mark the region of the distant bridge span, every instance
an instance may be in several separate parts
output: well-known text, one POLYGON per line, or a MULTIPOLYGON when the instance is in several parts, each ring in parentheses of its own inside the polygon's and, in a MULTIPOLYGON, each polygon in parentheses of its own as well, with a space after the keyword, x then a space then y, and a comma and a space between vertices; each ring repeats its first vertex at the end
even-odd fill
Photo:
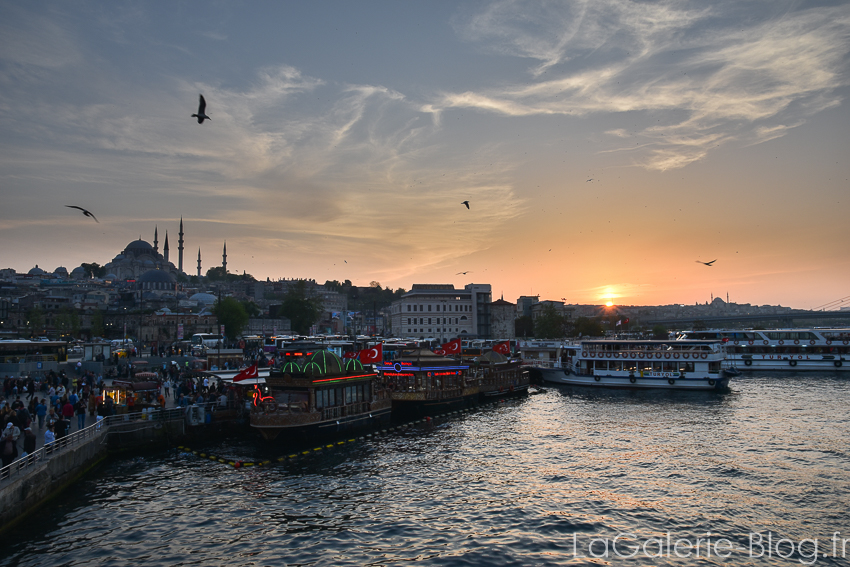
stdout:
POLYGON ((850 325, 850 311, 822 311, 796 310, 790 312, 775 314, 726 316, 699 316, 662 319, 642 319, 640 324, 648 326, 660 324, 667 326, 680 326, 687 323, 701 322, 710 327, 724 327, 724 324, 735 323, 778 321, 784 326, 792 327, 795 320, 808 320, 817 319, 822 320, 826 319, 833 320, 837 323, 842 320, 850 325))

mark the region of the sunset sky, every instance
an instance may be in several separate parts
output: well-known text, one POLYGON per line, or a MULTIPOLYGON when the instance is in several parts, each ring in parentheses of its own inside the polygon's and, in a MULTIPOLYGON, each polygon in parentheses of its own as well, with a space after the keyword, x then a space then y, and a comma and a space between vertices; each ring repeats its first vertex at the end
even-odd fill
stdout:
POLYGON ((194 275, 199 247, 204 270, 221 264, 222 242, 227 241, 228 270, 258 277, 332 279, 410 289, 413 283, 490 283, 496 299, 532 295, 573 303, 692 304, 720 296, 734 302, 810 308, 850 304, 850 3, 764 0, 648 2, 597 0, 585 2, 0 2, 0 268, 75 268, 83 262, 107 263, 133 239, 167 238, 176 265, 178 220, 185 219, 185 271, 194 275), (199 125, 193 118, 201 92, 212 120, 199 125), (83 206, 97 215, 98 223, 63 205, 83 206))

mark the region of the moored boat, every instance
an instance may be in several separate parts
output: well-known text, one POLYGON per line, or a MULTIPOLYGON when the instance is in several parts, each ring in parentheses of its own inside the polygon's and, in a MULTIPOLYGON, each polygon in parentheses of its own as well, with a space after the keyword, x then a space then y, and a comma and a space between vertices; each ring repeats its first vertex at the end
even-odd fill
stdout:
POLYGON ((469 407, 477 403, 480 391, 477 381, 469 373, 469 365, 435 353, 426 348, 418 348, 400 352, 394 360, 380 363, 375 367, 383 378, 391 394, 393 419, 417 418, 429 416, 469 407))
POLYGON ((824 371, 828 370, 841 371, 850 371, 850 329, 844 328, 825 329, 807 328, 800 329, 740 330, 720 330, 720 329, 684 332, 679 335, 680 339, 724 340, 729 365, 740 370, 794 371, 813 370, 824 371))
POLYGON ((475 375, 478 379, 480 395, 483 400, 492 398, 527 394, 529 385, 529 372, 521 366, 521 361, 491 350, 478 357, 475 362, 475 375))
POLYGON ((725 356, 723 341, 686 340, 682 341, 622 339, 600 339, 596 340, 584 340, 577 344, 564 345, 561 349, 562 357, 556 367, 539 369, 545 381, 562 384, 627 388, 656 388, 690 390, 718 390, 728 388, 729 376, 724 373, 722 367, 725 356))
POLYGON ((250 425, 261 433, 265 439, 296 443, 310 438, 328 436, 348 430, 377 426, 390 421, 392 404, 389 393, 376 372, 365 369, 359 360, 344 361, 328 350, 319 350, 298 361, 291 360, 272 370, 263 385, 256 385, 250 416, 250 425))

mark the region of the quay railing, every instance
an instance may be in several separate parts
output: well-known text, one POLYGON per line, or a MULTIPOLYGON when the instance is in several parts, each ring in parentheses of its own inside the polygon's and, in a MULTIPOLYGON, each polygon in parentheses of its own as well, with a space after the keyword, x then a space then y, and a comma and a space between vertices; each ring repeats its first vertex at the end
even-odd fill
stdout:
POLYGON ((203 407, 205 412, 227 409, 237 409, 241 406, 236 402, 229 402, 226 407, 220 405, 216 402, 210 402, 195 406, 181 407, 123 414, 104 417, 93 424, 82 429, 64 436, 39 448, 33 452, 17 459, 5 467, 0 468, 0 491, 3 487, 1 483, 16 476, 28 474, 40 463, 63 452, 97 440, 109 433, 110 427, 132 423, 144 424, 180 421, 185 420, 189 410, 194 407, 203 407))

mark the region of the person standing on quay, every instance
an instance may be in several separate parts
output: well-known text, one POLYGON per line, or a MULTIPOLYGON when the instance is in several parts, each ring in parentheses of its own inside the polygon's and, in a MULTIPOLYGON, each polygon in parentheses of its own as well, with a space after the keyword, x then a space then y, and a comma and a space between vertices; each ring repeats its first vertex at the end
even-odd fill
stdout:
POLYGON ((56 439, 54 431, 54 426, 51 422, 44 434, 44 446, 46 451, 49 452, 52 450, 52 446, 56 439))
POLYGON ((66 400, 62 406, 61 411, 63 418, 69 422, 69 426, 75 412, 74 407, 70 400, 66 400))
POLYGON ((38 426, 41 432, 44 428, 45 417, 47 414, 47 408, 46 399, 42 398, 35 408, 35 413, 38 418, 38 426))
POLYGON ((76 413, 78 418, 78 430, 82 430, 85 426, 86 418, 86 412, 87 406, 84 398, 80 398, 77 402, 75 408, 76 413))
POLYGON ((23 456, 30 455, 34 453, 36 449, 36 435, 32 431, 31 427, 29 426, 25 428, 24 433, 24 451, 23 456))
POLYGON ((5 467, 11 464, 18 457, 17 439, 18 435, 15 434, 17 427, 16 428, 11 420, 7 422, 7 424, 0 439, 0 453, 2 453, 2 466, 5 467))

